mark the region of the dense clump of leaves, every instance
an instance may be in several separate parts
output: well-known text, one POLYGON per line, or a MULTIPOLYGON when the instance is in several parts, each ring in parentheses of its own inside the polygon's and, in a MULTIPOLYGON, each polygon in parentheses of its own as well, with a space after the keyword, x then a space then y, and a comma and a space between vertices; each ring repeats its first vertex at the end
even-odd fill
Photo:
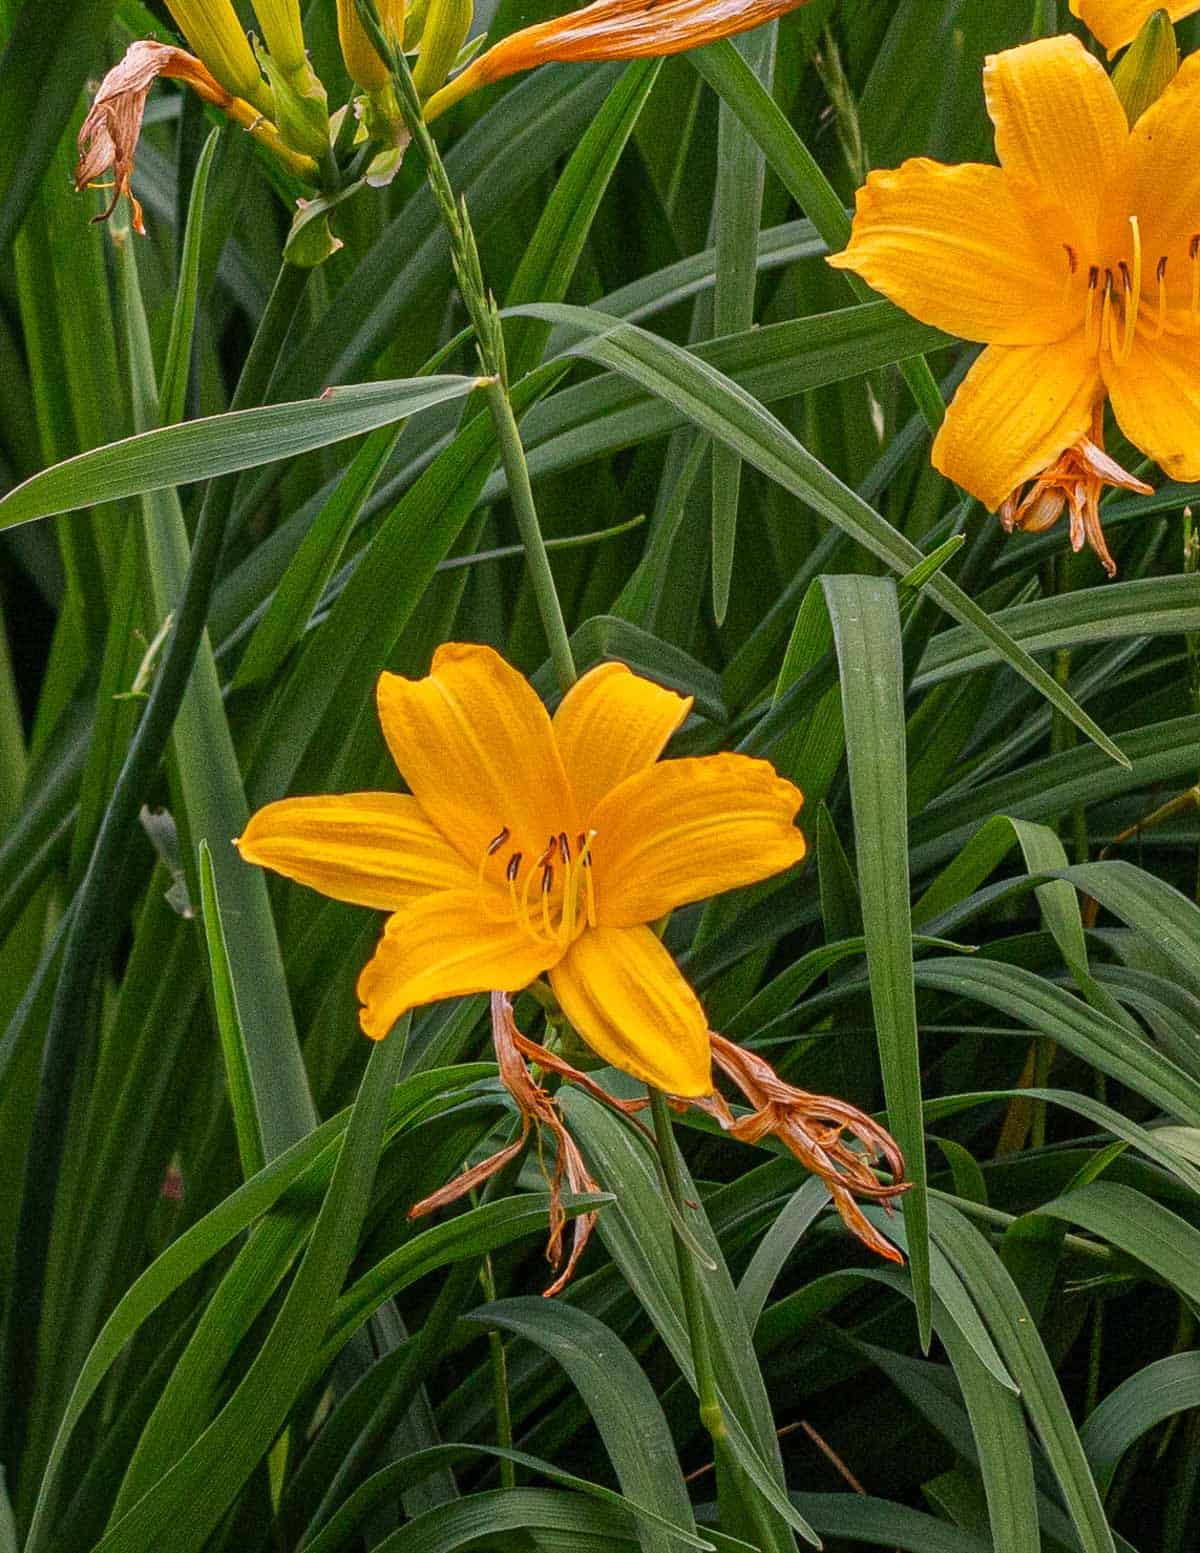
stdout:
MULTIPOLYGON (((675 59, 553 65, 471 96, 439 118, 436 137, 500 311, 508 388, 576 664, 613 657, 696 700, 669 753, 759 753, 804 790, 809 857, 799 871, 672 918, 665 936, 719 1031, 769 1058, 790 1083, 884 1115, 914 1181, 898 1211, 862 1210, 907 1255, 903 1270, 870 1261, 801 1165, 771 1144, 738 1142, 696 1110, 676 1126, 687 1235, 729 1442, 717 1460, 698 1416, 671 1206, 647 1131, 568 1084, 560 1106, 601 1193, 565 1197, 567 1213, 599 1215, 573 1284, 547 1303, 541 1249, 560 1204, 536 1157, 429 1220, 407 1210, 513 1136, 480 997, 421 1010, 374 1048, 357 1031, 354 981, 378 930, 369 913, 266 880, 231 849, 251 809, 286 794, 370 789, 394 782, 370 704, 380 670, 419 676, 444 640, 491 642, 552 696, 554 675, 514 500, 436 197, 414 152, 386 188, 362 186, 330 213, 342 247, 310 274, 279 265, 298 190, 252 140, 167 84, 152 101, 133 176, 149 236, 87 225, 107 199, 71 192, 85 81, 164 21, 135 0, 80 6, 0 0, 0 126, 4 130, 0 593, 0 1286, 5 1294, 0 1550, 623 1548, 873 1546, 961 1552, 1188 1548, 1199 1457, 1200 911, 1197 906, 1200 593, 1188 487, 1166 485, 1113 435, 1110 450, 1158 489, 1104 503, 1117 582, 1055 532, 1011 537, 928 466, 930 427, 972 354, 826 267, 867 168, 987 155, 982 57, 1073 22, 1053 0, 817 0, 754 32, 675 59)), ((312 68, 346 100, 332 0, 307 7, 312 68)), ((539 18, 501 0, 492 37, 539 18)), ((515 1017, 540 1039, 544 1009, 526 995, 515 1017)))

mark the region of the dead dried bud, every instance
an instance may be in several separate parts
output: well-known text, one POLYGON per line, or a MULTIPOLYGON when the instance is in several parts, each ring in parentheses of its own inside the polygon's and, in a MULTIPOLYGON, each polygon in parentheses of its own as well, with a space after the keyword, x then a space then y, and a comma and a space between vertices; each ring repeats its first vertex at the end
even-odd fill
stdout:
POLYGON ((1084 437, 1063 452, 1055 462, 1029 483, 1011 493, 998 511, 1003 528, 1009 533, 1016 529, 1032 533, 1046 532, 1057 521, 1066 507, 1070 515, 1070 544, 1076 553, 1087 543, 1094 551, 1109 577, 1116 575, 1117 567, 1107 547, 1099 515, 1099 500, 1107 486, 1149 495, 1153 488, 1124 469, 1103 449, 1102 426, 1098 416, 1093 428, 1093 438, 1084 437))
POLYGON ((851 1232, 871 1250, 893 1262, 903 1262, 900 1252, 875 1229, 858 1208, 856 1196, 883 1202, 890 1212, 891 1200, 909 1188, 903 1156, 893 1137, 858 1108, 835 1098, 812 1094, 786 1083, 763 1058, 710 1031, 714 1063, 739 1087, 754 1109, 750 1114, 737 1119, 719 1093, 695 1103, 712 1114, 726 1131, 743 1142, 756 1143, 769 1134, 779 1139, 805 1167, 821 1178, 829 1189, 835 1208, 851 1232), (875 1178, 871 1163, 882 1157, 895 1178, 884 1185, 875 1178), (851 1147, 844 1137, 847 1133, 862 1145, 862 1152, 851 1147))
POLYGON ((205 100, 227 111, 235 100, 213 77, 201 61, 182 49, 145 39, 132 43, 121 61, 106 74, 78 134, 79 158, 75 176, 76 192, 92 184, 111 168, 113 173, 112 200, 97 221, 110 217, 123 194, 129 197, 135 231, 142 235, 145 231, 141 206, 129 188, 147 95, 159 75, 183 80, 205 100))
POLYGON ((587 1169, 580 1149, 564 1125, 553 1096, 535 1081, 525 1058, 586 1089, 594 1097, 627 1114, 647 1102, 616 1100, 591 1080, 538 1043, 529 1040, 516 1028, 509 996, 495 991, 491 996, 492 1032, 500 1078, 515 1103, 521 1119, 521 1134, 513 1143, 473 1166, 410 1208, 408 1218, 417 1218, 456 1201, 494 1175, 521 1152, 533 1130, 537 1134, 539 1158, 551 1197, 550 1230, 545 1256, 558 1275, 543 1294, 548 1297, 558 1294, 570 1279, 596 1224, 595 1210, 575 1217, 569 1255, 562 1267, 567 1216, 562 1204, 563 1181, 572 1194, 592 1193, 601 1189, 587 1169), (552 1136, 555 1146, 554 1168, 547 1170, 542 1150, 542 1128, 552 1136))

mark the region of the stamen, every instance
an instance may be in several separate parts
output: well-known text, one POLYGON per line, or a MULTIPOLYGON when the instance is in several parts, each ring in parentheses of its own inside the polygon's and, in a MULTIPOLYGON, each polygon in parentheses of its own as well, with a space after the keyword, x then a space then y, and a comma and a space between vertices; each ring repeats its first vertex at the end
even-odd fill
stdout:
POLYGON ((553 939, 553 935, 548 926, 548 910, 546 874, 550 874, 552 881, 552 869, 548 867, 556 847, 556 838, 552 837, 549 845, 537 859, 536 867, 529 869, 521 895, 518 918, 524 930, 536 939, 541 937, 541 932, 534 920, 530 903, 530 892, 536 869, 542 869, 542 911, 543 919, 547 926, 546 930, 553 939))
POLYGON ((1200 318, 1200 232, 1191 237, 1188 253, 1192 268, 1191 300, 1190 309, 1193 324, 1200 318))
POLYGON ((1135 337, 1139 312, 1142 277, 1142 248, 1139 222, 1137 216, 1129 216, 1133 242, 1133 258, 1132 277, 1128 266, 1122 260, 1119 266, 1123 285, 1123 326, 1118 361, 1123 363, 1131 352, 1135 337))
POLYGON ((1099 270, 1097 266, 1091 265, 1088 272, 1088 289, 1085 314, 1085 338, 1089 348, 1098 348, 1102 341, 1102 337, 1093 343, 1093 326, 1095 295, 1099 279, 1099 270))
POLYGON ((580 849, 579 864, 583 870, 586 900, 586 912, 588 925, 593 928, 597 926, 594 880, 592 866, 591 848, 596 835, 595 830, 590 830, 585 837, 580 835, 580 849))
POLYGON ((571 861, 570 847, 566 833, 560 833, 558 837, 558 844, 560 857, 564 866, 569 866, 571 861))
POLYGON ((1112 352, 1113 320, 1112 298, 1114 281, 1112 270, 1106 267, 1104 273, 1105 279, 1100 327, 1099 350, 1112 352))
POLYGON ((506 869, 506 876, 510 883, 514 883, 517 879, 523 855, 521 852, 515 852, 511 857, 506 869))
POLYGON ((1078 260, 1076 252, 1071 245, 1065 243, 1061 244, 1067 256, 1068 269, 1063 284, 1060 305, 1065 308, 1069 300, 1073 280, 1078 267, 1078 260))
POLYGON ((547 862, 543 869, 541 881, 541 911, 543 928, 548 938, 554 938, 554 933, 550 923, 549 908, 549 898, 552 890, 554 873, 553 866, 547 862))
POLYGON ((1157 306, 1154 339, 1162 338, 1165 326, 1167 302, 1166 280, 1167 264, 1167 256, 1163 255, 1158 262, 1156 271, 1157 287, 1157 306))
MULTIPOLYGON (((503 920, 502 915, 492 910, 484 886, 484 875, 488 861, 500 850, 509 838, 511 833, 508 827, 504 826, 488 845, 480 861, 477 871, 477 889, 485 914, 492 920, 503 920)), ((518 862, 521 854, 515 854, 518 862)))

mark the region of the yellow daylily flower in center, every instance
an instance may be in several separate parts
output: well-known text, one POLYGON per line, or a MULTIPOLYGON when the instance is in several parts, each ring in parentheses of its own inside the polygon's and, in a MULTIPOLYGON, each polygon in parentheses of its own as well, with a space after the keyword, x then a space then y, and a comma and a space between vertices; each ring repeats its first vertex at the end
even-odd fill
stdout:
MULTIPOLYGON (((870 176, 859 196, 850 245, 829 262, 852 270, 921 320, 987 346, 958 391, 932 450, 935 465, 995 512, 1041 475, 1061 493, 1069 460, 1095 487, 1110 478, 1097 455, 1099 416, 1107 394, 1126 437, 1179 481, 1200 480, 1200 55, 1188 58, 1171 84, 1131 128, 1107 73, 1074 37, 1054 37, 991 56, 983 78, 1000 164, 947 166, 922 158, 870 176)), ((1093 544, 1100 534, 1091 491, 1086 515, 1093 544)))
POLYGON ((552 720, 527 680, 488 647, 451 643, 437 649, 429 676, 415 681, 385 672, 376 687, 381 729, 411 794, 365 793, 281 800, 255 813, 238 844, 242 856, 337 898, 392 912, 374 956, 358 979, 362 1029, 381 1039, 405 1011, 433 1000, 482 991, 516 992, 546 973, 566 1018, 602 1059, 676 1096, 695 1097, 712 1092, 710 1039, 704 1009, 650 925, 678 906, 764 879, 801 860, 806 842, 792 822, 803 797, 766 762, 730 753, 658 762, 692 702, 610 661, 592 669, 565 695, 552 720))

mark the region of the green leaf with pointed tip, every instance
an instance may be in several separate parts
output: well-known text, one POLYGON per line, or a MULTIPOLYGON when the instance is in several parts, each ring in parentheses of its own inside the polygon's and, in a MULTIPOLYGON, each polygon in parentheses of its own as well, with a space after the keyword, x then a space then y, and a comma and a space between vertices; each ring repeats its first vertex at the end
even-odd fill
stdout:
POLYGON ((211 416, 143 433, 73 457, 30 478, 0 500, 0 529, 86 506, 166 489, 296 456, 368 432, 470 393, 479 383, 475 377, 436 377, 388 381, 328 389, 319 398, 211 416))

